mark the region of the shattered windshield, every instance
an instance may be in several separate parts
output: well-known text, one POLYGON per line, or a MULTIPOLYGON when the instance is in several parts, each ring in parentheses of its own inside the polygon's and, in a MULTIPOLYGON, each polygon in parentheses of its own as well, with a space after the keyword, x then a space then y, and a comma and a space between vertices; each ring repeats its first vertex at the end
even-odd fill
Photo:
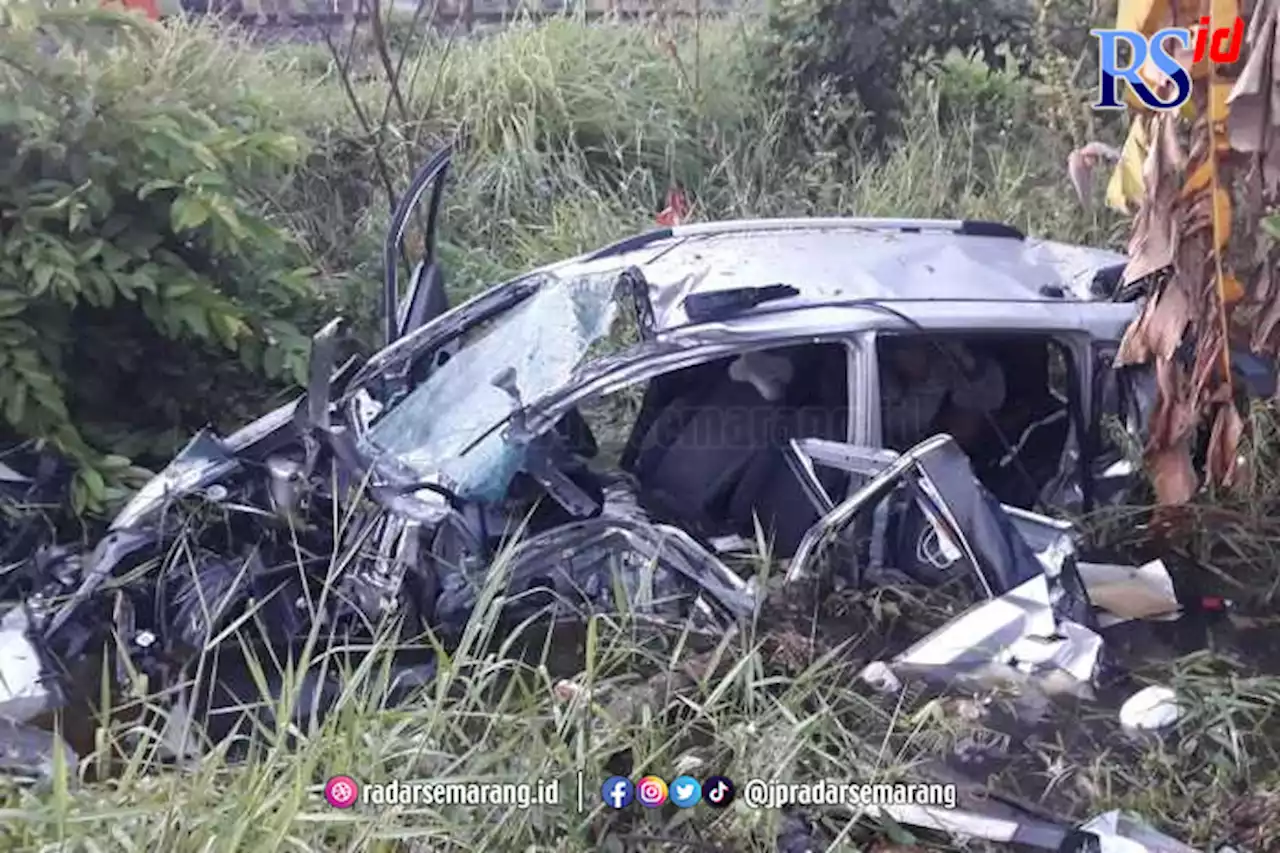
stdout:
POLYGON ((514 384, 523 403, 529 403, 565 384, 596 341, 608 335, 617 313, 615 298, 616 273, 549 280, 533 295, 493 321, 481 335, 471 340, 374 425, 366 439, 375 455, 393 460, 424 479, 441 473, 460 497, 499 500, 520 463, 519 450, 503 440, 503 430, 495 430, 463 455, 463 451, 512 412, 516 404, 509 392, 492 384, 503 371, 514 371, 514 384))

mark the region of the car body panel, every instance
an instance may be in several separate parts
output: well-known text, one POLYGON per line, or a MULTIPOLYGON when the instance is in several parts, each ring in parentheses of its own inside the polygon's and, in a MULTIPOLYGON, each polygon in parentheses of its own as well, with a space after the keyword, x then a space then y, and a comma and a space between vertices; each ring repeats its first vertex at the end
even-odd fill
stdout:
MULTIPOLYGON (((1100 269, 1125 263, 1125 256, 1110 251, 1036 239, 957 235, 954 220, 818 219, 735 220, 676 227, 637 248, 602 257, 587 255, 550 265, 539 271, 564 276, 638 267, 645 273, 660 331, 690 323, 679 302, 692 293, 786 282, 802 292, 785 304, 788 309, 867 300, 894 302, 948 301, 947 311, 968 314, 967 302, 1043 303, 1058 306, 1065 300, 1090 301, 1090 283, 1100 269), (1058 288, 1063 296, 1046 295, 1042 288, 1058 288)), ((979 316, 987 316, 988 306, 971 306, 979 316)))

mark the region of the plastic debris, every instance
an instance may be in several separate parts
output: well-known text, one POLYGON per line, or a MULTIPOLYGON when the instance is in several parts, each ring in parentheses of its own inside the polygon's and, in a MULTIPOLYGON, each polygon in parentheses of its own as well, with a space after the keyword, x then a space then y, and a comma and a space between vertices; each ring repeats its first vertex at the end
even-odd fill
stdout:
POLYGON ((1181 716, 1182 710, 1178 703, 1175 692, 1170 688, 1158 685, 1151 685, 1137 692, 1122 704, 1119 714, 1122 728, 1129 732, 1157 731, 1173 725, 1181 716))
POLYGON ((1099 616, 1099 625, 1103 628, 1129 621, 1140 619, 1170 620, 1178 618, 1181 610, 1169 572, 1162 561, 1157 559, 1138 567, 1120 565, 1082 562, 1076 565, 1092 603, 1103 612, 1099 616))

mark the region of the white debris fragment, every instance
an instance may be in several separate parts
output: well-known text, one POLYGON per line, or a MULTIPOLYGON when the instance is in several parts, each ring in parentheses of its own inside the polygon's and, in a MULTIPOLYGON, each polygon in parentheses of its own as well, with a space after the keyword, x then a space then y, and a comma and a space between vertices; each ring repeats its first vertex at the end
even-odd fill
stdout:
POLYGON ((586 699, 589 698, 589 691, 572 681, 565 679, 561 679, 553 685, 552 692, 555 699, 562 702, 568 703, 579 697, 586 699))
POLYGON ((1119 714, 1122 728, 1129 732, 1156 731, 1173 725, 1181 716, 1182 710, 1177 701, 1176 693, 1170 688, 1158 685, 1151 685, 1137 692, 1122 704, 1119 714))
POLYGON ((1091 629, 1068 620, 1061 620, 1059 627, 1060 634, 1064 638, 1052 663, 1059 669, 1068 673, 1081 682, 1092 682, 1096 676, 1103 646, 1103 638, 1091 629))
POLYGON ((1163 562, 1157 559, 1138 567, 1121 565, 1081 562, 1076 565, 1091 601, 1103 612, 1099 619, 1100 626, 1105 627, 1137 619, 1162 620, 1177 619, 1180 614, 1180 607, 1171 577, 1163 562))
POLYGON ((859 675, 860 679, 878 692, 889 694, 902 692, 903 684, 887 663, 879 661, 874 661, 865 666, 859 675))
POLYGON ((698 776, 705 775, 707 768, 706 760, 694 752, 685 752, 676 758, 673 764, 673 770, 676 775, 694 775, 698 776))
POLYGON ((1066 620, 1057 620, 1052 610, 1047 576, 1039 575, 999 597, 969 609, 898 656, 893 662, 912 666, 931 667, 980 664, 992 662, 1012 666, 1028 674, 1042 674, 1047 671, 1063 670, 1080 682, 1088 683, 1095 674, 1102 646, 1102 638, 1088 628, 1066 620))
POLYGON ((1080 826, 1081 831, 1092 833, 1099 841, 1098 850, 1102 853, 1197 853, 1196 848, 1191 847, 1154 829, 1136 815, 1119 811, 1110 811, 1097 816, 1080 826))
POLYGON ((742 536, 734 534, 724 536, 711 538, 709 541, 713 548, 718 553, 723 553, 747 551, 751 549, 751 543, 742 536))
POLYGON ((44 685, 40 655, 28 636, 29 624, 25 610, 21 607, 13 607, 0 620, 0 714, 17 722, 24 722, 36 716, 48 707, 51 697, 44 685))

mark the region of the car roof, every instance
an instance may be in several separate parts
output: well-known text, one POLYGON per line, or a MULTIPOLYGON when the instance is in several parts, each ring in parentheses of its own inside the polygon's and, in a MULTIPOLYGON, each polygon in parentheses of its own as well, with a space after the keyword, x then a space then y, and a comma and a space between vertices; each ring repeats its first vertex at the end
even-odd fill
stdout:
POLYGON ((1101 269, 1126 263, 1125 256, 1116 252, 1026 237, 1006 225, 948 220, 845 219, 744 220, 694 224, 653 231, 554 267, 560 275, 602 267, 639 267, 647 281, 659 331, 689 324, 681 302, 692 293, 775 284, 792 285, 800 294, 747 312, 775 312, 867 300, 888 303, 953 301, 991 303, 1052 303, 1089 301, 1092 278, 1101 269))

